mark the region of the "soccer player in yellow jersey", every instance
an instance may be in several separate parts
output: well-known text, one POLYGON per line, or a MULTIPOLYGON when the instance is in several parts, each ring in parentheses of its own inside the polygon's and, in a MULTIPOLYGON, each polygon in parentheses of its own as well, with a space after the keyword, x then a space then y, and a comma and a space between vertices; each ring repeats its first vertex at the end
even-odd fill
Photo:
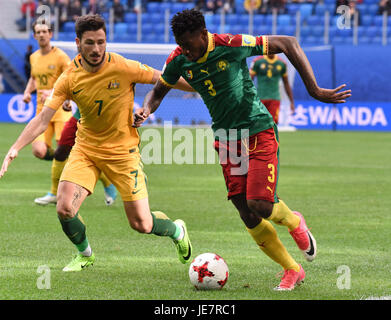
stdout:
MULTIPOLYGON (((133 116, 134 88, 136 83, 154 84, 162 73, 138 62, 126 59, 117 54, 106 52, 106 30, 104 20, 98 15, 86 15, 78 18, 76 22, 76 42, 79 53, 67 69, 58 79, 51 95, 46 101, 42 112, 31 120, 9 151, 4 160, 0 173, 0 178, 4 175, 10 163, 22 148, 30 143, 45 130, 53 116, 65 100, 74 100, 78 106, 81 116, 76 136, 76 141, 62 173, 58 190, 57 213, 64 232, 73 244, 77 247, 79 253, 62 271, 80 271, 94 262, 95 258, 87 238, 85 225, 78 212, 82 203, 93 191, 99 175, 103 171, 116 187, 122 198, 126 214, 131 227, 141 233, 150 233, 160 236, 169 236, 175 244, 180 261, 185 264, 191 257, 191 245, 186 226, 183 220, 172 221, 163 212, 150 212, 145 176, 142 168, 138 146, 140 141, 137 129, 133 128, 133 116)), ((182 78, 176 87, 188 91, 193 90, 182 78)))
MULTIPOLYGON (((37 102, 36 115, 42 111, 45 100, 51 93, 56 80, 67 67, 70 61, 66 53, 56 47, 51 46, 52 31, 48 25, 41 23, 35 23, 33 26, 34 38, 38 41, 39 49, 30 56, 31 71, 31 75, 25 89, 23 99, 25 103, 31 102, 31 93, 37 90, 37 102)), ((59 181, 58 180, 64 165, 65 161, 61 162, 53 159, 54 153, 52 146, 53 135, 57 143, 59 141, 64 125, 70 118, 72 114, 60 108, 55 114, 51 120, 45 132, 38 137, 32 144, 32 152, 38 158, 48 160, 53 160, 51 173, 52 177, 52 185, 49 193, 42 197, 35 199, 35 203, 43 205, 51 203, 56 203, 56 195, 59 181)))

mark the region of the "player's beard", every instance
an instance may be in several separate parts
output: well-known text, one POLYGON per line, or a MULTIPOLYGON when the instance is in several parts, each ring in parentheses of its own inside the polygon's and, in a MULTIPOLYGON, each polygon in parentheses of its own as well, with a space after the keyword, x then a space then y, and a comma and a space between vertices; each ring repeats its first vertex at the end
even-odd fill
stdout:
POLYGON ((103 62, 105 57, 106 50, 102 56, 102 58, 98 63, 94 63, 90 62, 86 56, 86 55, 83 54, 83 52, 79 46, 78 49, 78 50, 82 57, 85 62, 91 67, 96 67, 100 66, 103 62))

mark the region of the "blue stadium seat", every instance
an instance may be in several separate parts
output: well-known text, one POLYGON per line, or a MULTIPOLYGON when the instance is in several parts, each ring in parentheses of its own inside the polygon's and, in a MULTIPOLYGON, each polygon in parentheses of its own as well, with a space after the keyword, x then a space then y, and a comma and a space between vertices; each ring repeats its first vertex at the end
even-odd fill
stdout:
POLYGON ((265 16, 265 24, 269 26, 272 26, 273 24, 273 15, 271 14, 269 14, 265 16))
POLYGON ((282 14, 284 15, 278 15, 277 18, 277 25, 290 25, 291 23, 291 16, 286 14, 282 14))
POLYGON ((174 11, 171 9, 171 3, 169 2, 162 2, 161 4, 160 2, 159 8, 160 12, 164 13, 165 11, 166 13, 167 8, 170 12, 174 11))
MULTIPOLYGON (((337 36, 344 37, 349 37, 353 35, 353 30, 352 28, 348 29, 341 29, 337 28, 337 33, 336 31, 337 36)), ((364 28, 362 27, 360 28, 360 26, 358 30, 364 30, 364 28)), ((358 32, 364 33, 364 31, 360 31, 358 32)))
POLYGON ((225 22, 231 26, 236 25, 238 22, 238 15, 234 14, 227 14, 225 18, 226 20, 225 22))
POLYGON ((248 26, 249 24, 249 16, 247 15, 240 15, 239 18, 238 23, 243 26, 248 26))
POLYGON ((265 16, 261 14, 257 14, 253 16, 253 21, 254 25, 260 25, 265 23, 265 16))
POLYGON ((142 38, 142 42, 145 43, 156 43, 156 41, 158 37, 153 33, 145 34, 143 32, 142 38))
POLYGON ((325 6, 326 11, 327 11, 331 14, 329 15, 333 15, 336 9, 335 6, 336 6, 335 3, 326 3, 325 6))
POLYGON ((245 14, 246 12, 245 8, 244 7, 244 0, 235 0, 235 8, 237 13, 241 14, 245 14))
POLYGON ((124 22, 129 23, 137 22, 137 15, 134 13, 127 12, 126 14, 125 12, 124 18, 124 22))
POLYGON ((149 17, 148 21, 151 23, 156 24, 160 23, 164 21, 164 14, 158 13, 159 12, 145 15, 149 17))
POLYGON ((221 23, 221 15, 219 14, 214 14, 212 17, 212 22, 216 25, 220 25, 221 23))
POLYGON ((254 25, 254 34, 259 35, 271 35, 272 33, 272 26, 264 25, 254 25))
POLYGON ((370 27, 366 27, 366 31, 365 32, 366 36, 370 38, 381 37, 382 33, 382 28, 377 26, 368 26, 370 27))
POLYGON ((127 32, 130 34, 137 34, 137 31, 138 27, 137 23, 129 23, 128 26, 127 32))
POLYGON ((313 9, 313 5, 308 3, 304 3, 302 4, 301 4, 300 8, 301 20, 304 21, 302 20, 306 21, 308 17, 312 15, 313 9))
POLYGON ((159 24, 154 24, 154 32, 158 34, 164 34, 165 30, 165 26, 164 23, 157 23, 159 24))
POLYGON ((356 4, 356 8, 360 13, 362 15, 368 14, 368 8, 366 4, 364 3, 360 3, 362 4, 356 4))
POLYGON ((300 30, 300 36, 303 38, 305 38, 311 35, 311 27, 307 26, 302 26, 300 30))
POLYGON ((337 37, 330 38, 330 42, 335 45, 340 44, 344 44, 345 42, 345 41, 344 37, 343 37, 335 36, 337 37))
POLYGON ((150 23, 145 23, 143 24, 142 25, 142 31, 143 37, 147 34, 155 32, 154 31, 154 25, 150 23))
POLYGON ((61 41, 74 41, 76 37, 75 32, 59 32, 59 38, 57 38, 61 41))
POLYGON ((128 24, 126 23, 116 23, 114 26, 114 33, 117 34, 126 34, 128 29, 128 24))
POLYGON ((317 4, 315 7, 315 11, 314 11, 316 15, 321 16, 323 16, 326 10, 326 6, 323 4, 317 4))
POLYGON ((383 37, 377 36, 371 39, 371 41, 372 44, 382 44, 383 39, 381 38, 383 37))
POLYGON ((361 17, 361 21, 363 26, 371 26, 373 21, 373 16, 371 15, 366 14, 361 17))
POLYGON ((322 26, 313 26, 311 31, 311 35, 315 37, 322 38, 324 35, 324 27, 322 26))
POLYGON ((311 15, 313 16, 309 16, 307 20, 307 23, 309 26, 322 25, 324 24, 324 16, 311 15))
POLYGON ((336 1, 334 0, 324 0, 324 3, 327 4, 335 4, 336 1))
POLYGON ((287 5, 286 3, 286 7, 288 14, 289 14, 293 15, 297 13, 296 12, 300 10, 300 4, 296 3, 288 3, 287 5))
POLYGON ((358 39, 358 43, 361 44, 369 44, 371 43, 371 39, 369 37, 363 36, 364 37, 359 37, 358 39))
POLYGON ((160 3, 156 2, 148 2, 146 8, 147 8, 147 12, 149 13, 153 13, 161 11, 160 10, 160 3))
POLYGON ((366 28, 362 26, 358 26, 357 29, 357 34, 358 38, 361 38, 366 36, 366 28))
POLYGON ((63 32, 75 32, 75 23, 73 22, 65 22, 63 26, 63 32))
POLYGON ((374 15, 376 15, 378 11, 379 6, 377 5, 379 4, 369 4, 371 5, 366 5, 368 6, 367 10, 367 14, 374 15))
POLYGON ((287 26, 278 26, 277 29, 277 34, 284 35, 295 36, 296 32, 296 27, 291 25, 287 26))
POLYGON ((329 37, 330 39, 338 35, 337 34, 337 33, 339 29, 335 26, 330 26, 329 29, 329 37))
POLYGON ((383 17, 382 15, 378 15, 374 17, 374 25, 377 26, 382 26, 383 24, 383 17))

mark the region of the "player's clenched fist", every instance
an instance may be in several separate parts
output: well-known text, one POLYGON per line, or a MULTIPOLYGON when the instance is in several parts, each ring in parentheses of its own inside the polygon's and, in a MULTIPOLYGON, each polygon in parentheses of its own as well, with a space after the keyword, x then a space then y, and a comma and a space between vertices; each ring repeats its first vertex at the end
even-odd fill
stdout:
POLYGON ((4 175, 7 170, 10 163, 17 157, 18 153, 19 152, 15 149, 10 149, 5 158, 4 159, 0 172, 0 178, 4 175))
POLYGON ((149 117, 149 112, 146 110, 142 108, 141 108, 137 110, 136 110, 134 114, 134 120, 133 127, 138 128, 136 127, 140 127, 143 122, 149 117))

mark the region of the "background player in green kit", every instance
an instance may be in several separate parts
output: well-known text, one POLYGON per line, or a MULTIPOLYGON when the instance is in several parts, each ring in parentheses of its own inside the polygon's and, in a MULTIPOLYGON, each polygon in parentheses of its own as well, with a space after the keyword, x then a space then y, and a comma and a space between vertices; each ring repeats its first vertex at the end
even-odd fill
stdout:
POLYGON ((289 83, 286 64, 274 54, 271 55, 259 57, 253 60, 250 69, 250 74, 252 78, 256 77, 257 81, 257 92, 261 100, 272 116, 276 124, 278 124, 281 98, 279 86, 280 79, 282 79, 286 93, 289 99, 291 112, 293 113, 295 109, 292 89, 289 83))
POLYGON ((277 128, 270 114, 261 102, 250 76, 246 61, 249 56, 274 54, 283 52, 300 74, 311 96, 323 102, 342 103, 350 94, 350 90, 340 91, 345 85, 332 89, 325 89, 318 86, 311 67, 303 51, 294 37, 282 36, 259 36, 220 34, 211 34, 207 31, 202 13, 193 9, 177 13, 171 20, 172 29, 178 46, 168 58, 160 79, 146 96, 143 105, 135 115, 134 127, 138 127, 157 109, 164 97, 181 76, 200 94, 208 109, 212 118, 212 128, 215 134, 215 147, 218 152, 228 191, 228 197, 236 207, 248 231, 263 252, 284 268, 284 274, 276 290, 291 290, 305 279, 305 271, 290 255, 279 239, 275 229, 269 220, 287 227, 294 240, 308 261, 312 261, 316 255, 316 241, 309 231, 302 215, 298 212, 292 212, 283 201, 278 198, 276 191, 279 167, 278 158, 279 153, 277 128), (242 162, 237 161, 238 156, 242 162))

